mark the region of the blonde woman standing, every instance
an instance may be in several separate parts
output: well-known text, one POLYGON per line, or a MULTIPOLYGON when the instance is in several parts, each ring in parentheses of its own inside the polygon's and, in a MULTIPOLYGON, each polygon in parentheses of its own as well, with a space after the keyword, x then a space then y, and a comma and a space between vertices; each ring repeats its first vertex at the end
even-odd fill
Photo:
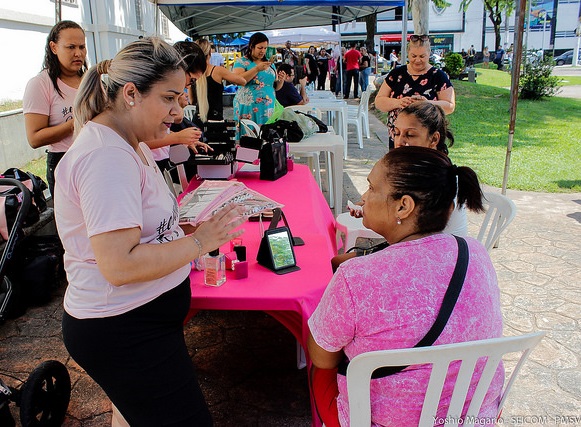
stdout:
POLYGON ((446 114, 451 114, 455 108, 455 91, 448 77, 445 72, 432 66, 428 61, 431 53, 429 35, 411 35, 407 50, 409 63, 395 68, 388 74, 380 88, 375 100, 375 105, 380 111, 389 112, 387 125, 389 133, 389 148, 394 148, 395 130, 394 124, 400 111, 412 103, 420 101, 427 101, 441 107, 446 114))
POLYGON ((100 385, 130 426, 212 426, 212 421, 184 340, 183 323, 190 307, 191 293, 189 280, 190 262, 242 234, 243 230, 234 231, 243 221, 241 207, 229 206, 219 212, 187 237, 178 224, 178 206, 144 141, 163 138, 181 111, 179 99, 186 85, 186 70, 182 58, 174 48, 157 38, 145 38, 127 45, 111 60, 102 61, 87 72, 75 100, 75 125, 78 135, 56 169, 55 214, 60 236, 65 249, 65 268, 69 282, 64 299, 63 339, 70 356, 100 385))
POLYGON ((223 102, 222 97, 224 80, 233 84, 242 85, 247 84, 246 79, 242 76, 234 73, 221 66, 215 66, 210 63, 211 57, 211 43, 205 39, 201 39, 196 42, 206 56, 207 64, 206 71, 204 75, 196 81, 197 114, 200 120, 205 123, 209 120, 214 120, 219 121, 223 120, 223 102))

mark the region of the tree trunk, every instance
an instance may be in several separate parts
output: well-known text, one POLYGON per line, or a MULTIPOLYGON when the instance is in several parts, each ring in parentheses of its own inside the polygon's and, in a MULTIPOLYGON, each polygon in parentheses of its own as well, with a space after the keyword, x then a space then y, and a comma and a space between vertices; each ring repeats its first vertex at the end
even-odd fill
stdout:
MULTIPOLYGON (((408 0, 411 8, 414 27, 414 33, 420 35, 429 34, 429 4, 430 0, 408 0)), ((407 19, 404 16, 403 19, 407 19)))
POLYGON ((375 50, 374 38, 376 33, 377 14, 371 14, 366 16, 365 15, 366 29, 366 39, 365 43, 366 47, 369 52, 375 50))

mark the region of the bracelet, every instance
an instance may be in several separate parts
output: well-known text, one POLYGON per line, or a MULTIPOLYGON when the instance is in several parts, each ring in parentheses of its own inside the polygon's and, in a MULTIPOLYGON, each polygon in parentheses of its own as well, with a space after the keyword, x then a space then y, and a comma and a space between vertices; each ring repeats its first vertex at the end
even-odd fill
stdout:
POLYGON ((199 254, 197 258, 201 258, 203 255, 202 245, 200 241, 194 236, 192 235, 193 240, 196 245, 197 245, 199 252, 199 254))

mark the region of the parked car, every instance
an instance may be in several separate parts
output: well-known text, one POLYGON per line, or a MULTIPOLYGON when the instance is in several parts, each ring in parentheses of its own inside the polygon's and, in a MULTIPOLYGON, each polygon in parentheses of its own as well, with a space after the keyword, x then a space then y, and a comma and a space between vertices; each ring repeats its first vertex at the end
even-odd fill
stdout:
MULTIPOLYGON (((559 66, 567 64, 572 64, 573 60, 573 50, 570 50, 554 58, 555 63, 558 67, 559 66)), ((581 50, 579 50, 578 61, 579 62, 581 62, 581 50)))
POLYGON ((442 68, 442 57, 439 55, 435 53, 431 53, 430 57, 429 58, 429 63, 436 67, 437 68, 442 68))

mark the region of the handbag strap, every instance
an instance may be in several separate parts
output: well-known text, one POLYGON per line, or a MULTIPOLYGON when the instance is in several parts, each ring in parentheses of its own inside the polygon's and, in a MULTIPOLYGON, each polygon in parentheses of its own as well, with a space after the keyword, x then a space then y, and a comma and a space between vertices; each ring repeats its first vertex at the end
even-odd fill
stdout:
MULTIPOLYGON (((413 348, 430 346, 436 341, 444 329, 457 301, 463 285, 468 265, 469 257, 468 247, 466 241, 462 237, 454 236, 458 245, 458 256, 455 268, 448 287, 444 296, 442 304, 437 317, 433 325, 423 338, 413 348)), ((382 378, 400 372, 410 365, 404 366, 393 366, 377 368, 371 375, 372 379, 382 378)), ((338 365, 338 374, 342 375, 346 375, 347 368, 349 361, 346 359, 338 365)))

